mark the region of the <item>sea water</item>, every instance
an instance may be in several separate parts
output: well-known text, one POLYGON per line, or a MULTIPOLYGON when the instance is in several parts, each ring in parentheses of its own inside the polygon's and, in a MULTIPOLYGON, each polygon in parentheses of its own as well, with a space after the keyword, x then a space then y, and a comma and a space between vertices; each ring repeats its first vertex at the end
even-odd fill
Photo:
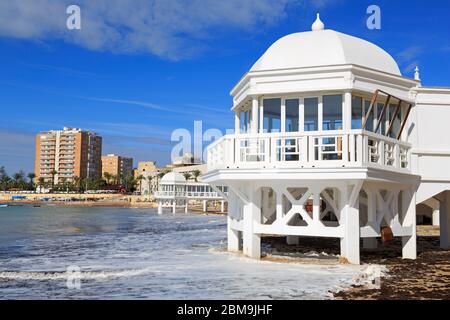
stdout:
POLYGON ((319 299, 332 298, 331 292, 350 286, 362 271, 362 267, 345 265, 308 265, 251 260, 240 255, 226 252, 226 218, 222 216, 185 214, 166 214, 159 217, 153 209, 95 208, 45 206, 39 207, 19 206, 0 209, 0 299, 7 299, 319 299))

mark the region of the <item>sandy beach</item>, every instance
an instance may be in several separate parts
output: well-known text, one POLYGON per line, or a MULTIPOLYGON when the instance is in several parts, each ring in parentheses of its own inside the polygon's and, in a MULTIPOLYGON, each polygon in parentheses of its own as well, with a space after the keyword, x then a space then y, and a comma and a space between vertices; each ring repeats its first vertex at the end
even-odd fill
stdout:
MULTIPOLYGON (((333 294, 336 300, 381 300, 430 299, 445 300, 450 299, 450 251, 439 249, 439 228, 430 226, 418 226, 418 260, 401 260, 401 240, 397 239, 392 242, 384 244, 380 242, 377 249, 361 249, 361 264, 385 265, 388 271, 386 276, 382 278, 380 290, 362 286, 354 286, 350 289, 333 294)), ((339 260, 339 239, 301 238, 299 245, 286 245, 285 238, 277 237, 267 237, 263 239, 263 244, 270 248, 263 259, 295 263, 314 264, 335 264, 346 263, 339 260)))

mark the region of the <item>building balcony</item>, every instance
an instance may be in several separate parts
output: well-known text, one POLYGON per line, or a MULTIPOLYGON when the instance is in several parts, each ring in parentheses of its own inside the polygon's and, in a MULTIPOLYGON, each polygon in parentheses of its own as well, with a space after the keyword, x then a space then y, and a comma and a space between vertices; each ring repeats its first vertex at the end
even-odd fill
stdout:
POLYGON ((411 145, 402 141, 364 130, 351 130, 347 131, 340 130, 336 131, 323 131, 282 133, 226 135, 209 146, 207 151, 208 159, 208 171, 235 169, 293 169, 328 168, 369 167, 404 173, 410 173, 410 161, 411 145))
POLYGON ((222 196, 216 192, 201 192, 181 191, 155 191, 154 196, 155 198, 162 199, 166 198, 169 199, 178 198, 199 199, 222 199, 222 196))

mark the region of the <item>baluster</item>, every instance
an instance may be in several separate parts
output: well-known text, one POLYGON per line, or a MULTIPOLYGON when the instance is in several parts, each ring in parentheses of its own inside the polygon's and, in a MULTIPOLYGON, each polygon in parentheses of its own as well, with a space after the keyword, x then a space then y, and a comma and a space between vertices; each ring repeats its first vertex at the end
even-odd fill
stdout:
POLYGON ((394 146, 394 151, 393 149, 394 157, 394 166, 397 168, 401 168, 401 161, 400 146, 396 143, 394 146))
POLYGON ((354 134, 350 134, 349 136, 348 134, 349 142, 350 158, 350 162, 354 163, 355 161, 356 163, 356 157, 357 159, 356 153, 355 136, 354 134))
MULTIPOLYGON (((349 135, 347 134, 343 135, 342 136, 342 161, 344 162, 348 162, 349 160, 349 135)), ((338 137, 335 138, 338 139, 338 137)), ((351 150, 350 153, 352 153, 351 150)), ((351 148, 351 145, 350 146, 351 148)))
POLYGON ((378 142, 379 150, 378 149, 379 157, 379 164, 383 166, 384 164, 385 166, 386 160, 385 162, 386 158, 385 145, 384 141, 379 140, 378 142))
POLYGON ((308 136, 308 147, 309 151, 308 156, 308 163, 310 164, 314 164, 316 160, 315 155, 315 140, 314 136, 308 136))
POLYGON ((306 136, 302 136, 302 137, 298 139, 299 143, 300 143, 299 150, 300 151, 299 160, 300 161, 302 165, 306 165, 308 161, 308 139, 306 136))

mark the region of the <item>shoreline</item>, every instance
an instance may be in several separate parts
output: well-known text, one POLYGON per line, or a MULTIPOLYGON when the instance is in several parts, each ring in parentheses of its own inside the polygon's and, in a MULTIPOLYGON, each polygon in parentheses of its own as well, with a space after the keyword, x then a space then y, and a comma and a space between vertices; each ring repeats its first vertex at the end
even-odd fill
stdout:
MULTIPOLYGON (((440 249, 439 232, 439 227, 427 226, 418 226, 417 231, 418 253, 417 260, 402 260, 402 252, 401 239, 396 239, 389 243, 383 244, 379 241, 377 249, 365 249, 361 247, 361 266, 367 266, 367 270, 375 268, 387 270, 381 274, 380 286, 376 288, 376 283, 369 283, 363 279, 355 279, 355 284, 349 288, 336 292, 332 292, 333 299, 338 300, 419 300, 423 299, 444 300, 450 299, 450 250, 440 249)), ((295 263, 317 265, 343 265, 347 263, 339 258, 340 252, 339 239, 321 238, 300 238, 299 245, 287 245, 284 237, 273 236, 262 238, 262 244, 271 247, 261 260, 286 263, 295 263)))

